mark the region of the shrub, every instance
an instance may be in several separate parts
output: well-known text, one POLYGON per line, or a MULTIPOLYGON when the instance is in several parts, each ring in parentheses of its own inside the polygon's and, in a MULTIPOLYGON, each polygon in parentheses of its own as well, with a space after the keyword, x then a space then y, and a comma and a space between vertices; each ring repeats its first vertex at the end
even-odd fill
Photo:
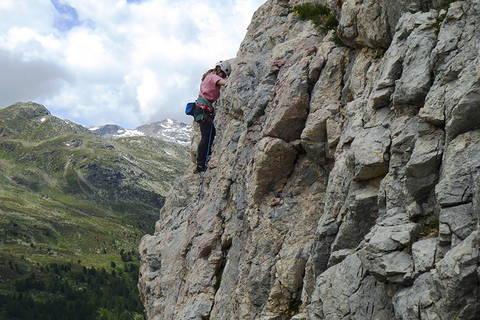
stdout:
POLYGON ((335 16, 332 10, 324 5, 311 3, 303 3, 293 7, 292 10, 300 19, 305 20, 311 20, 317 28, 325 32, 336 29, 338 25, 338 21, 335 16))

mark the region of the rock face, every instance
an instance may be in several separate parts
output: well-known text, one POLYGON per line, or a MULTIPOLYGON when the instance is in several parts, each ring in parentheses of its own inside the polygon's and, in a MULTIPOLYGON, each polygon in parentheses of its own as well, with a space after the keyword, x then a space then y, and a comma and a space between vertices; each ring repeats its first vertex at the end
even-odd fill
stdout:
POLYGON ((331 6, 339 19, 338 35, 320 33, 310 21, 299 21, 290 8, 299 1, 269 0, 256 12, 240 50, 227 86, 217 104, 217 136, 212 154, 220 165, 203 176, 188 175, 179 181, 161 212, 155 234, 145 236, 139 246, 142 259, 139 287, 149 319, 190 319, 330 320, 365 319, 389 320, 451 319, 474 320, 480 317, 480 1, 387 0, 375 1, 316 1, 331 6), (338 46, 338 37, 347 46, 338 46))

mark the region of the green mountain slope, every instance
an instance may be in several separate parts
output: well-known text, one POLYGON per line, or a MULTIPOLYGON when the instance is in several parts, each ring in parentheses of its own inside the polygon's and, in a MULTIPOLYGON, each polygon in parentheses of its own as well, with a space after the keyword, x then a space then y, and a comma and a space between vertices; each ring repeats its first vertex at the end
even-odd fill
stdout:
MULTIPOLYGON (((46 283, 57 278, 51 270, 52 264, 64 266, 62 278, 69 279, 69 274, 81 273, 82 268, 104 269, 111 277, 111 271, 133 272, 135 277, 135 253, 138 241, 145 232, 151 232, 169 187, 174 179, 186 169, 188 156, 185 147, 148 137, 124 138, 112 141, 97 137, 81 126, 52 116, 43 106, 32 103, 14 105, 0 110, 0 293, 6 297, 17 291, 18 282, 34 277, 46 283)), ((9 315, 5 306, 0 317, 9 315)), ((129 287, 134 287, 133 279, 129 287)))

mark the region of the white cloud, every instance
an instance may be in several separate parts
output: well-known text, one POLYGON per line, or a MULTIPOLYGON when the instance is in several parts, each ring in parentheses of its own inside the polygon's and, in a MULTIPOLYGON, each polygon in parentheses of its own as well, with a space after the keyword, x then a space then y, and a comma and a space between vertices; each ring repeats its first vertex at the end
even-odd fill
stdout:
POLYGON ((23 97, 23 100, 29 100, 48 99, 54 96, 72 80, 72 77, 60 66, 54 62, 39 58, 22 59, 12 55, 10 52, 0 49, 0 70, 2 71, 0 77, 0 99, 12 102, 18 100, 18 97, 23 97))
MULTIPOLYGON (((148 0, 128 4, 126 0, 54 0, 66 10, 57 13, 51 1, 43 0, 0 0, 0 50, 20 67, 10 72, 28 72, 30 68, 45 79, 48 85, 35 87, 33 82, 9 95, 0 95, 0 106, 31 99, 45 104, 55 114, 88 125, 116 122, 122 126, 133 127, 148 121, 156 121, 168 116, 183 120, 189 119, 183 115, 183 104, 195 98, 201 74, 217 61, 234 57, 254 11, 265 0, 226 0, 221 2, 210 0, 201 1, 197 0, 148 0), (26 62, 37 62, 36 69, 26 62), (60 29, 58 21, 63 18, 60 29), (42 64, 50 67, 40 68, 42 64)), ((1 73, 0 81, 7 81, 11 74, 1 73)))
POLYGON ((165 97, 159 96, 160 89, 160 85, 156 75, 153 71, 147 69, 142 72, 141 82, 137 87, 137 99, 139 103, 140 107, 140 112, 145 115, 152 115, 155 111, 153 105, 159 100, 164 100, 165 97))
POLYGON ((44 30, 50 27, 53 23, 55 12, 54 8, 48 0, 0 0, 0 35, 2 35, 12 27, 15 26, 27 27, 36 30, 44 30))
POLYGON ((101 36, 94 33, 94 31, 86 29, 79 29, 71 32, 66 42, 65 53, 66 62, 68 66, 79 71, 84 70, 88 71, 93 70, 99 72, 104 71, 109 64, 109 56, 110 54, 107 49, 101 36))

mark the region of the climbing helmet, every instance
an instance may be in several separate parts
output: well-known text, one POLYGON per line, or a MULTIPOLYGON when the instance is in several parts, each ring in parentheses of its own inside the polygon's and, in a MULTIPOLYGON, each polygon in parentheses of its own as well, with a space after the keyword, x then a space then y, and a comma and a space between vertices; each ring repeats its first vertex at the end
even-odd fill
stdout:
POLYGON ((228 76, 230 75, 231 71, 231 66, 229 62, 225 61, 219 61, 216 65, 216 67, 220 67, 221 70, 228 76))

